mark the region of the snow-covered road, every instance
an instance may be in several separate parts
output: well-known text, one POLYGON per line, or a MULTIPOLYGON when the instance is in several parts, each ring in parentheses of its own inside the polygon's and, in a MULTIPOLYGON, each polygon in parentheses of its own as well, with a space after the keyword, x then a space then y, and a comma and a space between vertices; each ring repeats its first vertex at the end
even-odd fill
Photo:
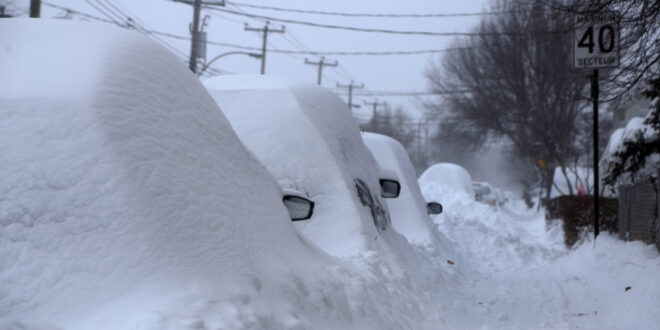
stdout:
POLYGON ((589 240, 573 249, 565 249, 561 228, 558 223, 547 228, 543 214, 529 211, 519 202, 513 202, 499 208, 473 202, 463 196, 447 192, 437 187, 423 187, 426 197, 444 201, 446 213, 435 218, 438 227, 454 244, 455 280, 443 302, 448 309, 444 312, 449 328, 482 328, 521 329, 540 328, 563 329, 660 329, 660 276, 660 259, 654 247, 637 242, 623 242, 605 232, 595 242, 589 240))

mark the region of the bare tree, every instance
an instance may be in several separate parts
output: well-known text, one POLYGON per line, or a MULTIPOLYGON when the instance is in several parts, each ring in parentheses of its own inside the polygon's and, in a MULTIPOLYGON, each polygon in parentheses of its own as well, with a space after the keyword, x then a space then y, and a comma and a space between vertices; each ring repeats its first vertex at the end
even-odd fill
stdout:
POLYGON ((444 138, 461 140, 464 144, 476 148, 493 139, 503 140, 509 143, 514 154, 536 169, 543 180, 545 189, 549 196, 555 167, 565 167, 579 159, 578 136, 584 133, 579 129, 580 107, 580 94, 588 82, 585 76, 572 70, 571 41, 571 22, 562 11, 540 3, 530 4, 522 0, 506 1, 495 1, 492 6, 502 13, 484 18, 476 30, 480 36, 455 41, 459 50, 447 54, 440 63, 432 66, 426 73, 432 91, 443 93, 443 99, 427 107, 433 115, 443 119, 438 131, 444 138))

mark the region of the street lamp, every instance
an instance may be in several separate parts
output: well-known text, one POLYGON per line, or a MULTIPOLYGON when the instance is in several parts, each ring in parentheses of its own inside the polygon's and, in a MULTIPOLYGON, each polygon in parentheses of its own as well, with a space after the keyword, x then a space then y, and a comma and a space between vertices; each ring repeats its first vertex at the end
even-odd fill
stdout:
POLYGON ((226 56, 233 55, 241 54, 243 55, 247 55, 254 58, 260 59, 263 56, 260 54, 253 53, 242 51, 230 51, 232 52, 223 53, 219 55, 216 56, 207 63, 205 63, 202 69, 197 73, 201 76, 205 70, 209 68, 212 63, 221 58, 226 56))

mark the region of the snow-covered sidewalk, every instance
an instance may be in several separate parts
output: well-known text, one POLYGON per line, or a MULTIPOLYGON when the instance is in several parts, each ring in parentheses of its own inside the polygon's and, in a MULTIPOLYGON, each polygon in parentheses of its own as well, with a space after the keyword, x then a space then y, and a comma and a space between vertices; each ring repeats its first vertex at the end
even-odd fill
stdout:
POLYGON ((569 328, 590 329, 660 329, 660 282, 660 259, 655 247, 636 242, 624 242, 606 233, 600 235, 596 242, 588 241, 572 249, 564 248, 561 227, 557 224, 547 229, 542 213, 527 212, 522 204, 510 203, 498 209, 474 202, 462 195, 445 191, 440 187, 422 187, 426 197, 444 201, 445 213, 435 219, 439 229, 454 242, 455 259, 451 261, 455 267, 454 280, 440 303, 449 328, 484 328, 521 329, 540 328, 565 329, 569 328))

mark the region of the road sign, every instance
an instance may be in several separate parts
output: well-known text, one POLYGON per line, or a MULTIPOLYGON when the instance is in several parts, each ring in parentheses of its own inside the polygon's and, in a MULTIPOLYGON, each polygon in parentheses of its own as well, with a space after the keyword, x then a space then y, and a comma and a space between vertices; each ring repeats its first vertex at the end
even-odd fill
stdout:
POLYGON ((620 62, 619 53, 619 42, 620 38, 619 19, 619 13, 614 11, 608 11, 606 12, 576 14, 574 17, 573 55, 574 59, 574 67, 577 69, 593 69, 613 67, 618 67, 620 62))

